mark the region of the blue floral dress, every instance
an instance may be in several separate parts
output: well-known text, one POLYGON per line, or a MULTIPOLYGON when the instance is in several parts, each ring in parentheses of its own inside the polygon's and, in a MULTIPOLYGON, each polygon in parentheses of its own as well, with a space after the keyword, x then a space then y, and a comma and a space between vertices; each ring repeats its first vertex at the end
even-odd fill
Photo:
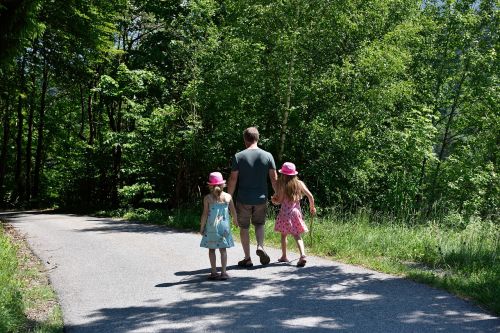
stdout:
POLYGON ((201 242, 200 247, 212 249, 225 248, 233 247, 234 244, 231 232, 228 206, 229 208, 229 203, 223 202, 217 202, 215 203, 209 203, 209 209, 208 216, 201 242))

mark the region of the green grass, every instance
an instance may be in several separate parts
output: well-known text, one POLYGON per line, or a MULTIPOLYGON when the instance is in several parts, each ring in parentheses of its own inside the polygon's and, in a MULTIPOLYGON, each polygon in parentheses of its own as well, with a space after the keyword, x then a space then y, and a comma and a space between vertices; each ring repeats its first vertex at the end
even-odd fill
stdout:
POLYGON ((40 263, 36 262, 20 252, 20 247, 11 240, 6 234, 2 224, 0 224, 0 332, 26 332, 49 333, 63 333, 63 326, 62 313, 56 299, 55 294, 40 271, 40 263), (42 320, 33 319, 32 317, 42 317, 42 320))
MULTIPOLYGON (((406 276, 411 279, 444 289, 462 297, 472 300, 497 314, 500 314, 500 233, 500 225, 476 218, 456 225, 447 223, 443 220, 417 224, 411 224, 386 217, 374 216, 364 210, 354 214, 332 213, 314 220, 312 232, 304 235, 307 254, 314 254, 396 275, 406 276)), ((164 225, 181 229, 198 230, 200 212, 179 210, 169 211, 151 211, 141 209, 129 211, 115 211, 109 215, 123 217, 127 219, 164 225)), ((266 225, 266 244, 280 248, 280 235, 273 231, 274 222, 271 216, 266 225)), ((289 243, 289 250, 297 252, 295 243, 291 237, 289 243)), ((238 237, 237 229, 233 229, 233 235, 238 237)), ((310 226, 310 217, 306 222, 310 226)))
POLYGON ((0 332, 17 332, 24 322, 24 317, 21 293, 21 286, 20 281, 16 278, 16 274, 18 265, 16 255, 16 250, 14 246, 4 234, 2 229, 0 229, 0 319, 0 332))

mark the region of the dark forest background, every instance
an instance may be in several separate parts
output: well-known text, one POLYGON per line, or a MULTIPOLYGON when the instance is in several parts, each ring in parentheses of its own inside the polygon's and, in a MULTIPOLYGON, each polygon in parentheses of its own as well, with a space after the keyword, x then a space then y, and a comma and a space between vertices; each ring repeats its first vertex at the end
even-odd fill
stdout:
POLYGON ((499 163, 500 130, 499 85, 499 32, 498 1, 320 0, 255 1, 65 0, 4 0, 0 2, 0 203, 5 208, 57 206, 70 209, 89 210, 128 207, 165 208, 182 207, 199 201, 209 172, 218 170, 229 176, 231 156, 243 148, 242 130, 255 124, 261 132, 261 146, 274 154, 277 164, 293 160, 321 207, 353 210, 360 207, 405 218, 426 217, 435 214, 498 220, 500 196, 499 163))

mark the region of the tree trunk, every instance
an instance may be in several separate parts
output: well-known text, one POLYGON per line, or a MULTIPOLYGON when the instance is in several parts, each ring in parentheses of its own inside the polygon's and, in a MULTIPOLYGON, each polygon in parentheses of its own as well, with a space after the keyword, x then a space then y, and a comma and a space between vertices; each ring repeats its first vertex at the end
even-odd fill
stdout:
POLYGON ((418 191, 416 195, 415 200, 416 209, 420 209, 420 206, 422 202, 423 194, 423 188, 422 188, 425 176, 425 169, 427 161, 427 157, 424 157, 422 163, 421 168, 418 185, 417 186, 418 191))
POLYGON ((88 142, 90 146, 94 144, 95 135, 94 122, 94 116, 92 106, 93 101, 92 97, 92 93, 91 88, 92 90, 92 84, 89 84, 89 91, 87 99, 87 109, 89 128, 89 138, 88 142))
POLYGON ((84 133, 85 123, 85 100, 83 90, 83 88, 81 84, 79 85, 80 93, 80 97, 81 117, 79 134, 78 136, 83 140, 85 140, 85 138, 83 134, 84 133))
POLYGON ((23 130, 24 122, 23 111, 23 107, 26 91, 25 73, 26 61, 26 56, 23 56, 20 66, 20 89, 18 98, 17 111, 17 125, 16 148, 16 153, 15 176, 16 191, 14 196, 17 202, 17 198, 22 199, 24 193, 23 186, 23 181, 21 177, 22 165, 22 148, 23 130))
POLYGON ((434 171, 432 184, 431 189, 431 193, 430 200, 428 208, 427 215, 429 215, 436 200, 436 191, 437 181, 439 174, 442 162, 444 158, 444 154, 450 142, 449 135, 450 137, 451 128, 458 106, 462 88, 463 83, 466 78, 466 72, 465 70, 458 84, 457 91, 452 103, 450 112, 447 118, 445 129, 441 143, 441 146, 436 167, 434 171))
POLYGON ((289 112, 290 114, 290 108, 292 88, 292 82, 295 58, 293 53, 289 69, 287 88, 287 92, 286 103, 283 118, 281 131, 280 146, 278 156, 278 160, 281 161, 283 156, 288 122, 289 112))
POLYGON ((46 94, 48 86, 48 67, 46 59, 44 59, 43 71, 42 86, 41 94, 40 99, 39 120, 38 127, 38 139, 35 160, 34 178, 33 191, 33 197, 37 200, 39 200, 40 184, 41 172, 42 168, 44 131, 44 127, 46 103, 46 94))
POLYGON ((2 121, 3 123, 3 131, 2 146, 0 154, 0 202, 3 202, 4 190, 3 191, 6 171, 6 168, 8 156, 8 146, 10 134, 10 108, 7 102, 6 105, 2 121))
POLYGON ((121 180, 120 173, 122 157, 122 150, 121 146, 118 142, 113 149, 113 172, 114 170, 113 182, 111 191, 111 200, 113 207, 117 207, 119 203, 118 200, 118 191, 120 184, 121 180))
POLYGON ((35 85, 35 77, 33 74, 33 84, 32 88, 33 90, 31 94, 30 101, 29 111, 27 123, 27 128, 28 132, 27 135, 26 152, 25 181, 26 193, 25 193, 27 202, 31 199, 31 190, 32 192, 31 183, 31 170, 32 148, 33 128, 33 124, 35 104, 35 92, 36 94, 35 85))
MULTIPOLYGON (((288 119, 290 111, 291 104, 292 84, 296 50, 293 42, 292 47, 291 58, 289 67, 287 87, 286 102, 283 118, 281 130, 280 141, 280 148, 278 154, 278 160, 282 160, 283 155, 284 151, 284 147, 286 138, 286 134, 288 123, 288 119)), ((297 30, 299 25, 300 6, 297 3, 296 10, 295 30, 297 30)))

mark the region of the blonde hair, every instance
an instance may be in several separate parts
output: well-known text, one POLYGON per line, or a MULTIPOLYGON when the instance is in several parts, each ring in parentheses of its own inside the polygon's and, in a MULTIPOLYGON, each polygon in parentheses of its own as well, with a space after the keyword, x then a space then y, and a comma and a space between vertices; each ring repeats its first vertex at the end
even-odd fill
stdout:
POLYGON ((278 193, 280 197, 288 199, 290 201, 298 201, 303 197, 302 187, 300 181, 296 175, 288 175, 280 174, 277 185, 278 185, 278 193))
POLYGON ((220 185, 209 185, 210 194, 211 193, 216 197, 219 202, 221 198, 221 195, 223 191, 224 184, 220 185))

